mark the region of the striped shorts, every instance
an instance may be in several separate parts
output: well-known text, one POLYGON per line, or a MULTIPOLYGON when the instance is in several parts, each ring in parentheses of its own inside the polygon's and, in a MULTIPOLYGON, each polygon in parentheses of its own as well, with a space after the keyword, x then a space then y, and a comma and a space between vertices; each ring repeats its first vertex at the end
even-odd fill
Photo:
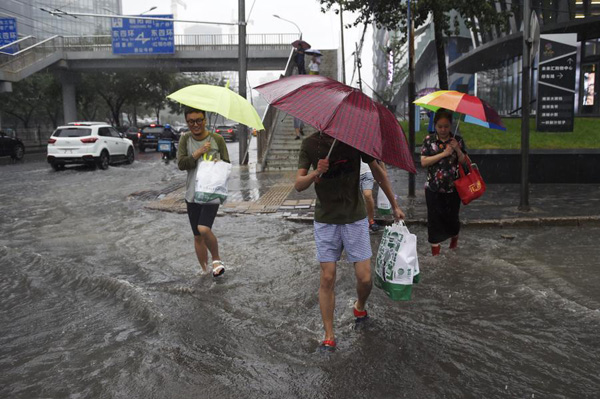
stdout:
POLYGON ((363 219, 349 224, 328 224, 314 221, 314 234, 317 252, 317 259, 320 263, 327 262, 335 262, 339 261, 343 250, 346 251, 347 260, 351 262, 358 262, 372 258, 372 253, 368 227, 368 218, 363 219))

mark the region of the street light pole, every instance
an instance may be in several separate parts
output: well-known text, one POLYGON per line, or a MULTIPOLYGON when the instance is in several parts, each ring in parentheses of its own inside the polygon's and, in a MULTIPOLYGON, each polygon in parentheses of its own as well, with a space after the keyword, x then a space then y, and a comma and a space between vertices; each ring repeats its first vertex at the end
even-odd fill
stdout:
POLYGON ((273 14, 273 17, 275 17, 282 20, 292 24, 296 27, 299 32, 300 36, 300 41, 302 38, 302 32, 298 25, 292 21, 281 17, 279 15, 273 14))
POLYGON ((152 6, 151 8, 139 14, 140 15, 142 15, 148 12, 152 11, 158 7, 156 6, 152 6))
MULTIPOLYGON (((238 47, 239 53, 238 52, 239 64, 239 95, 245 99, 247 98, 247 61, 246 38, 246 27, 245 4, 245 0, 239 0, 238 15, 239 24, 238 25, 239 43, 238 47)), ((248 160, 246 156, 246 153, 248 145, 247 134, 248 128, 244 125, 240 125, 239 146, 239 156, 240 164, 248 165, 248 160)))

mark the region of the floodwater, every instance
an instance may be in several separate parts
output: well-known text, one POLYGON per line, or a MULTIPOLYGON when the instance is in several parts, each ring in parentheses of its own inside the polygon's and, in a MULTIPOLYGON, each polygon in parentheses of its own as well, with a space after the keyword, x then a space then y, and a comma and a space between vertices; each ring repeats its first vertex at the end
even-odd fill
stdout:
MULTIPOLYGON (((218 281, 207 275, 199 276, 187 216, 146 210, 144 201, 129 197, 132 192, 162 188, 181 180, 183 173, 149 155, 130 166, 112 167, 105 171, 74 168, 56 174, 43 161, 0 166, 0 398, 570 398, 596 398, 600 397, 600 274, 598 270, 600 227, 504 228, 464 228, 459 251, 436 258, 429 257, 424 227, 410 227, 418 235, 422 278, 410 302, 393 302, 374 286, 368 307, 372 320, 362 329, 354 329, 351 306, 355 298, 353 266, 341 261, 338 271, 335 321, 338 349, 334 354, 317 351, 322 332, 317 296, 319 277, 311 226, 289 222, 274 216, 218 216, 214 228, 228 272, 218 281)), ((380 236, 371 236, 375 250, 380 236)))

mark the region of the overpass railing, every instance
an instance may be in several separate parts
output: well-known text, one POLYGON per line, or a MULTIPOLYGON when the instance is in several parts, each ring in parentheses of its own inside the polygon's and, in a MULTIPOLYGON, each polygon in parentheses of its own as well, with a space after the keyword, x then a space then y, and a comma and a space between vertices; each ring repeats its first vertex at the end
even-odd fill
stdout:
MULTIPOLYGON (((72 52, 76 51, 89 52, 112 52, 112 39, 110 35, 76 36, 62 36, 56 35, 36 43, 36 38, 31 38, 18 44, 21 49, 13 54, 0 53, 0 71, 7 73, 17 73, 25 68, 58 52, 72 52)), ((205 34, 197 35, 174 35, 175 52, 233 50, 238 48, 238 34, 215 35, 205 34)), ((247 45, 249 50, 286 50, 291 48, 291 43, 298 38, 299 34, 250 34, 246 36, 247 45)))
MULTIPOLYGON (((219 35, 205 34, 199 34, 197 35, 174 35, 174 39, 175 51, 201 51, 230 50, 238 47, 239 39, 238 34, 223 34, 219 35)), ((65 51, 112 51, 112 39, 110 35, 98 35, 94 36, 64 36, 64 47, 65 51)), ((246 37, 246 45, 252 48, 263 49, 289 49, 292 42, 298 38, 298 34, 248 34, 246 37)))

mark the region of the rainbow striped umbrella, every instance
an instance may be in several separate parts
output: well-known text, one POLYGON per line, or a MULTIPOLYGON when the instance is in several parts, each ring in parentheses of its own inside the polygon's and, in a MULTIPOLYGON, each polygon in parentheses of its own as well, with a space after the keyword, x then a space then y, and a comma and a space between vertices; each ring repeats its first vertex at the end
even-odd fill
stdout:
POLYGON ((477 97, 456 91, 441 90, 426 95, 414 101, 415 104, 424 108, 434 111, 434 112, 441 108, 444 108, 458 113, 465 114, 465 122, 475 124, 489 128, 501 130, 506 130, 498 113, 486 102, 477 97))

